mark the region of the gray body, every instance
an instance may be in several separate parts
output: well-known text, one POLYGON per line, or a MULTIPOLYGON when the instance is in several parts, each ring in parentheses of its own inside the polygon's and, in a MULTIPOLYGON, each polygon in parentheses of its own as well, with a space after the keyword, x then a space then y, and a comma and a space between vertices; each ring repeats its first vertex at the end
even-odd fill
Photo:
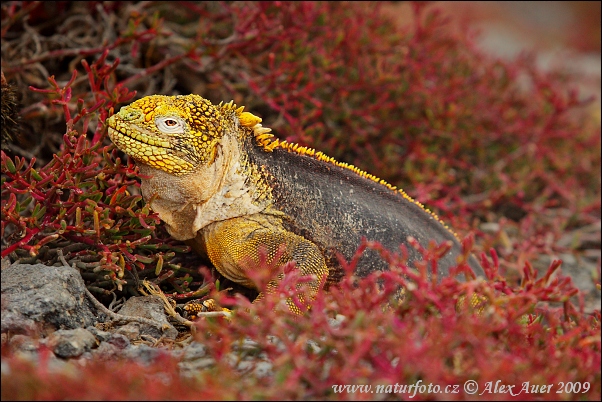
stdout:
MULTIPOLYGON (((461 246, 455 236, 431 214, 398 192, 368 178, 363 177, 348 169, 308 156, 278 148, 271 152, 267 152, 253 143, 247 146, 249 162, 266 167, 271 176, 269 180, 276 208, 291 218, 283 220, 285 228, 315 243, 320 249, 332 274, 337 275, 340 267, 337 252, 348 261, 353 257, 363 238, 381 243, 388 250, 399 253, 401 244, 405 244, 409 253, 407 264, 411 267, 416 260, 422 260, 422 255, 408 243, 407 238, 412 235, 425 249, 431 240, 441 243, 445 241, 452 241, 452 248, 438 262, 438 277, 447 276, 450 268, 457 265, 456 257, 461 254, 461 246)), ((387 270, 388 265, 375 250, 365 250, 358 263, 356 273, 363 277, 376 270, 387 270)), ((483 275, 482 268, 472 255, 469 259, 469 265, 477 275, 483 275)))

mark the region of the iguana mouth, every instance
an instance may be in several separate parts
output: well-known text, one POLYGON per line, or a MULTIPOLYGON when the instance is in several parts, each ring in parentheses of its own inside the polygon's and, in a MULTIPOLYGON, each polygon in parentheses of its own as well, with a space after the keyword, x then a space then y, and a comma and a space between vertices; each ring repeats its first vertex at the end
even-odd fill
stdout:
POLYGON ((172 145, 168 141, 152 138, 146 134, 144 132, 142 128, 137 128, 137 131, 134 133, 121 131, 117 128, 109 127, 108 132, 111 139, 115 138, 124 137, 146 145, 159 148, 172 149, 172 145))
POLYGON ((186 153, 175 149, 172 144, 167 141, 150 137, 137 127, 134 135, 130 135, 130 131, 125 132, 113 127, 108 126, 108 134, 110 138, 119 149, 132 157, 136 161, 153 167, 175 175, 179 175, 189 173, 195 166, 187 159, 186 153))

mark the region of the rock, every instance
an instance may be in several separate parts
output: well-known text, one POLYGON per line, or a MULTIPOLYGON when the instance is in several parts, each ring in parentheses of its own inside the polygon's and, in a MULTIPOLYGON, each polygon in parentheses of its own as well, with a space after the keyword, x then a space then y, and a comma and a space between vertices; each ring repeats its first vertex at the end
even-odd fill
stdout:
POLYGON ((37 352, 39 346, 39 342, 28 336, 20 334, 18 334, 11 337, 9 341, 9 345, 12 350, 16 350, 25 352, 29 352, 33 353, 37 352))
MULTIPOLYGON (((234 343, 232 346, 232 351, 236 352, 248 354, 255 354, 260 353, 262 349, 260 345, 255 341, 249 338, 245 338, 241 343, 234 343)), ((277 338, 274 337, 269 339, 273 343, 280 342, 277 338)))
POLYGON ((93 325, 97 320, 97 313, 96 309, 86 296, 84 283, 79 273, 76 269, 68 267, 53 267, 40 264, 33 265, 23 264, 14 264, 1 271, 2 312, 1 327, 2 332, 18 330, 24 331, 31 330, 33 322, 52 326, 56 329, 68 329, 83 328, 93 325))
POLYGON ((195 341, 193 341, 183 349, 182 356, 182 361, 189 361, 198 359, 203 358, 207 355, 207 348, 205 345, 195 341))
POLYGON ((39 333, 38 325, 36 325, 36 322, 23 316, 23 315, 18 312, 14 311, 6 311, 4 308, 2 312, 1 323, 1 332, 4 333, 10 332, 16 334, 25 334, 34 335, 39 333))
POLYGON ((92 355, 91 359, 97 359, 101 361, 115 360, 121 357, 123 352, 121 348, 111 343, 107 342, 101 342, 97 349, 92 350, 92 355))
MULTIPOLYGON (((167 320, 162 300, 159 296, 154 295, 149 296, 133 297, 127 300, 123 307, 119 310, 119 314, 127 316, 132 316, 141 317, 153 320, 162 326, 162 330, 156 326, 152 326, 140 323, 136 323, 139 327, 139 335, 148 335, 158 340, 162 336, 171 339, 175 339, 179 332, 167 320)), ((134 323, 125 326, 132 326, 134 323)), ((126 333, 125 335, 129 337, 126 333)))
POLYGON ((328 318, 328 323, 331 328, 336 330, 340 328, 342 323, 346 321, 347 317, 343 315, 339 314, 338 314, 333 318, 328 318))
POLYGON ((144 344, 140 344, 128 348, 124 350, 124 356, 127 358, 134 359, 138 362, 144 365, 148 366, 155 362, 155 360, 160 356, 167 355, 171 354, 168 352, 158 348, 154 348, 144 344))
POLYGON ((257 377, 258 378, 262 378, 269 377, 273 376, 273 364, 269 361, 259 361, 261 362, 257 362, 254 368, 254 373, 257 377))
POLYGON ((46 343, 58 357, 66 358, 77 357, 90 350, 97 343, 95 336, 88 330, 80 328, 69 330, 59 330, 50 335, 46 340, 46 343))
POLYGON ((112 345, 120 349, 124 349, 128 347, 130 345, 130 341, 127 337, 123 335, 118 333, 115 333, 111 335, 112 336, 108 339, 107 343, 112 345))
POLYGON ((193 360, 187 361, 181 361, 177 363, 180 373, 183 377, 188 378, 193 378, 198 375, 200 371, 213 368, 216 364, 216 360, 211 357, 204 357, 193 360))
POLYGON ((487 233, 495 233, 499 231, 500 227, 499 223, 495 222, 484 222, 479 225, 479 229, 487 233))
MULTIPOLYGON (((559 276, 557 275, 569 276, 572 278, 573 284, 583 292, 585 305, 584 304, 585 312, 590 313, 601 308, 601 304, 602 296, 600 290, 595 287, 595 279, 597 275, 596 265, 583 258, 576 258, 573 254, 565 253, 558 255, 542 255, 536 260, 532 262, 533 266, 538 272, 538 276, 541 277, 547 272, 549 266, 553 260, 559 259, 563 261, 561 269, 555 272, 552 278, 559 276)), ((575 305, 579 306, 579 300, 576 295, 571 299, 575 305)))
POLYGON ((215 366, 216 362, 214 358, 210 357, 206 357, 188 361, 180 361, 177 365, 180 370, 180 374, 184 377, 189 378, 193 378, 197 375, 199 371, 211 368, 215 366))
POLYGON ((9 267, 11 264, 10 258, 6 257, 5 257, 1 259, 1 263, 0 264, 1 270, 3 270, 9 267))
POLYGON ((181 350, 181 353, 175 354, 180 360, 177 364, 180 370, 181 375, 185 377, 192 378, 201 370, 207 369, 215 366, 216 362, 215 359, 207 354, 207 347, 199 342, 193 341, 181 350))
MULTIPOLYGON (((117 335, 120 335, 125 337, 128 341, 131 341, 140 338, 140 324, 132 322, 118 328, 113 332, 117 335)), ((149 332, 158 333, 158 329, 154 327, 155 331, 146 331, 149 332)))
POLYGON ((104 331, 97 328, 93 326, 86 327, 86 331, 87 330, 93 334, 99 342, 108 341, 111 337, 112 336, 111 332, 104 331))

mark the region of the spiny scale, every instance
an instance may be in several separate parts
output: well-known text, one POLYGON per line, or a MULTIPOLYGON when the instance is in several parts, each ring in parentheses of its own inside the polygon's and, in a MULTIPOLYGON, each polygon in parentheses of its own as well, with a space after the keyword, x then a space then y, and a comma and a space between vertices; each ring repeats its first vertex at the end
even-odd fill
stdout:
POLYGON ((400 189, 384 180, 364 171, 353 165, 344 162, 340 162, 333 158, 323 153, 312 148, 274 138, 270 128, 261 126, 262 119, 249 112, 243 112, 244 106, 239 107, 231 101, 227 103, 220 102, 219 106, 223 111, 234 110, 243 126, 252 128, 254 137, 258 144, 266 151, 271 152, 276 148, 284 149, 290 152, 312 157, 318 160, 333 164, 340 167, 350 170, 362 177, 369 179, 384 186, 393 191, 398 192, 407 200, 419 206, 440 223, 457 238, 457 234, 446 225, 435 213, 424 207, 424 205, 410 197, 406 192, 400 189))
MULTIPOLYGON (((284 149, 290 152, 312 157, 318 160, 333 164, 340 167, 350 170, 362 177, 367 178, 386 187, 391 190, 398 192, 407 200, 419 206, 426 211, 435 219, 438 221, 457 238, 457 234, 446 225, 435 213, 424 207, 424 205, 410 197, 407 193, 386 181, 366 172, 355 166, 344 162, 340 162, 333 158, 321 152, 309 147, 301 146, 296 143, 290 143, 285 140, 274 139, 274 135, 271 133, 271 129, 267 127, 263 127, 259 122, 252 127, 254 136, 258 144, 266 151, 271 152, 276 148, 284 149)), ((235 103, 232 107, 232 100, 228 105, 232 108, 236 108, 235 103)), ((246 113, 255 116, 248 112, 246 113)))

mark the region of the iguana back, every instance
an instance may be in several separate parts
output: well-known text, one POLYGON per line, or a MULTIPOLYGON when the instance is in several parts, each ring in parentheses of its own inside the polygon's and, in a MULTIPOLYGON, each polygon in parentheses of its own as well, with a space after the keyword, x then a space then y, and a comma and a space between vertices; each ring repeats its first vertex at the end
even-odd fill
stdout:
MULTIPOLYGON (((410 198, 372 179, 360 176, 350 169, 308 156, 277 147, 271 153, 251 141, 248 145, 250 159, 254 164, 266 166, 269 173, 276 208, 290 218, 283 220, 287 229, 317 244, 324 255, 328 266, 338 268, 337 251, 348 261, 352 258, 363 238, 379 242, 386 248, 394 252, 400 252, 399 246, 405 243, 409 253, 408 266, 414 262, 423 258, 406 240, 411 235, 425 248, 432 239, 437 242, 452 241, 452 247, 438 263, 438 277, 447 276, 450 267, 457 265, 456 257, 461 253, 461 248, 454 234, 443 225, 435 215, 425 210, 410 198)), ((375 270, 387 269, 387 264, 375 250, 366 250, 357 265, 357 274, 364 276, 375 270)), ((472 256, 468 263, 478 276, 482 274, 482 268, 472 256)))

